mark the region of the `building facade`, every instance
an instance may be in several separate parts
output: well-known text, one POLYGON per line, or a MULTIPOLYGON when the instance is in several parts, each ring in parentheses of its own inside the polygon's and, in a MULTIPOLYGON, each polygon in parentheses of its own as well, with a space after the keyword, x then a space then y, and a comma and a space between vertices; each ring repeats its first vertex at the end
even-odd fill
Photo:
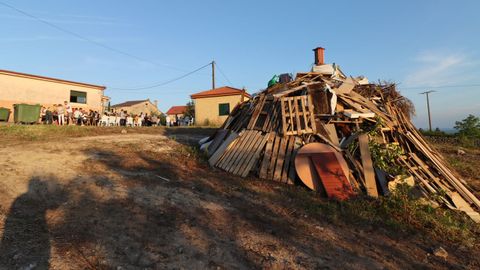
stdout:
POLYGON ((206 125, 219 126, 225 121, 230 113, 238 104, 252 98, 245 90, 226 86, 224 87, 217 88, 210 90, 204 91, 190 95, 194 103, 195 111, 195 125, 206 125))
POLYGON ((187 106, 172 106, 167 112, 166 114, 170 119, 171 122, 175 123, 184 117, 187 110, 187 106))
POLYGON ((153 115, 159 115, 163 113, 158 109, 156 101, 152 103, 149 99, 144 100, 130 101, 129 101, 118 104, 111 106, 111 111, 119 113, 122 110, 127 111, 128 114, 139 115, 142 113, 144 114, 153 115))
POLYGON ((11 110, 9 121, 13 121, 13 104, 38 104, 51 109, 55 104, 62 104, 66 101, 70 102, 73 108, 91 109, 96 111, 103 112, 105 108, 108 104, 109 98, 104 95, 105 86, 96 85, 53 78, 4 70, 0 70, 0 106, 11 110))

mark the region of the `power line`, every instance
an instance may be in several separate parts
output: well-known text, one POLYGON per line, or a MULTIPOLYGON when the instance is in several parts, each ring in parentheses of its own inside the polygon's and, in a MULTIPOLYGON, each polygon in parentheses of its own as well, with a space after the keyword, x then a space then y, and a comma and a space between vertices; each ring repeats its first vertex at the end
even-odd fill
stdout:
POLYGON ((466 84, 464 85, 454 85, 436 86, 425 86, 403 87, 399 86, 400 89, 420 89, 437 88, 451 88, 468 87, 480 87, 480 84, 466 84))
POLYGON ((231 86, 233 86, 233 84, 228 78, 219 66, 218 63, 215 62, 216 66, 222 75, 227 81, 230 85, 231 86))
POLYGON ((109 89, 124 91, 135 91, 149 89, 166 85, 184 78, 192 74, 201 70, 206 67, 211 65, 211 62, 201 67, 187 73, 178 77, 162 82, 154 84, 149 86, 133 88, 124 88, 110 87, 109 89))
POLYGON ((71 35, 100 47, 137 60, 143 62, 149 63, 153 65, 166 67, 174 70, 186 72, 187 70, 182 69, 166 64, 157 63, 152 61, 132 54, 124 51, 96 41, 90 38, 84 36, 72 31, 52 23, 29 13, 4 2, 0 2, 0 4, 26 16, 36 20, 40 22, 58 30, 67 34, 71 35))

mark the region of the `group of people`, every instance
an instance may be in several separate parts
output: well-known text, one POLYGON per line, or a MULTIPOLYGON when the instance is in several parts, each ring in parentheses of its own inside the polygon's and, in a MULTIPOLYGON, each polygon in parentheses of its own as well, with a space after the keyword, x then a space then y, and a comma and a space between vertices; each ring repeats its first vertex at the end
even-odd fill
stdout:
POLYGON ((170 117, 168 114, 166 117, 166 125, 169 126, 193 126, 194 124, 194 118, 192 117, 187 116, 181 117, 170 117))
POLYGON ((99 121, 98 125, 105 126, 157 126, 161 125, 160 119, 157 115, 151 114, 153 115, 148 115, 148 113, 133 114, 129 114, 126 110, 120 110, 120 112, 105 113, 99 121))
POLYGON ((80 108, 73 108, 69 102, 65 101, 64 104, 56 104, 48 107, 42 106, 40 115, 42 123, 46 124, 67 125, 97 125, 100 118, 99 111, 87 110, 80 108))
POLYGON ((122 110, 119 112, 106 112, 102 114, 97 111, 80 108, 73 108, 69 102, 66 101, 62 104, 56 104, 46 107, 42 105, 40 116, 42 124, 67 125, 96 126, 155 126, 160 125, 160 119, 155 115, 149 115, 146 113, 134 114, 128 114, 127 110, 122 110))

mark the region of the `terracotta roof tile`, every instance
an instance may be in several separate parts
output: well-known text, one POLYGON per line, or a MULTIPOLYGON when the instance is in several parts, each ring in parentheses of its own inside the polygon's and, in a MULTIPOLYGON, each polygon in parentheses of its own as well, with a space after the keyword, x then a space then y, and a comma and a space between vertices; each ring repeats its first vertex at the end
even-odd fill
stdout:
POLYGON ((223 87, 217 88, 200 92, 191 95, 192 99, 208 97, 225 96, 237 95, 244 94, 245 96, 250 98, 251 96, 243 90, 231 87, 225 86, 223 87))
POLYGON ((187 106, 173 106, 165 113, 170 115, 179 114, 184 114, 186 112, 187 108, 187 106))

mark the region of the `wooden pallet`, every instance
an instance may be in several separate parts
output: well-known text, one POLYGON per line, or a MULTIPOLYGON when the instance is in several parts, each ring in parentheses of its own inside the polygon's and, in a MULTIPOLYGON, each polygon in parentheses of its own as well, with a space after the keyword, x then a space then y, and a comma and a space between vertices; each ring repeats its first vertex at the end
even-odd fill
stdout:
POLYGON ((259 177, 264 179, 277 181, 285 183, 293 184, 296 176, 293 163, 296 151, 300 146, 300 139, 295 136, 289 136, 285 137, 279 136, 274 132, 270 132, 267 137, 267 139, 264 154, 260 166, 259 177))
POLYGON ((316 133, 316 126, 314 116, 314 111, 312 101, 310 95, 303 95, 301 96, 285 97, 281 97, 281 110, 282 118, 283 136, 298 135, 316 133))
POLYGON ((264 147, 268 137, 263 135, 261 131, 251 130, 246 130, 234 141, 231 144, 226 150, 215 166, 224 170, 243 177, 247 176, 257 162, 264 147))

